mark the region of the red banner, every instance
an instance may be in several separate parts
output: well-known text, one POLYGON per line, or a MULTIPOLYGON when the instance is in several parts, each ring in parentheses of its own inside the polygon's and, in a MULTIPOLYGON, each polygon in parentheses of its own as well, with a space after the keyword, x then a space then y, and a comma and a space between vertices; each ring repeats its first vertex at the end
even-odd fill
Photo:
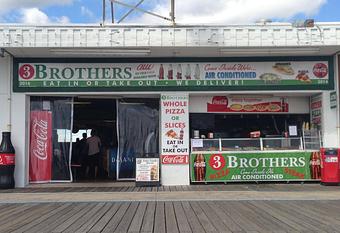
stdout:
POLYGON ((30 182, 42 182, 51 180, 52 142, 52 113, 48 111, 32 111, 30 117, 30 144, 29 179, 30 182))
POLYGON ((188 164, 189 162, 189 156, 187 155, 162 155, 162 164, 188 164))

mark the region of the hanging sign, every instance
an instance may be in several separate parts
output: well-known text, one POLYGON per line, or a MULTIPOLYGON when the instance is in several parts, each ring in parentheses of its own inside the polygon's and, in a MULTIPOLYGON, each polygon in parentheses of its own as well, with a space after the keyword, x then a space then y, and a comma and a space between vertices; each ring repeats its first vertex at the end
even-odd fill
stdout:
POLYGON ((188 101, 188 95, 184 94, 166 94, 161 96, 161 109, 162 113, 161 117, 162 141, 162 149, 161 153, 162 157, 162 164, 189 164, 188 154, 189 156, 189 124, 188 120, 189 116, 188 101))
POLYGON ((51 180, 52 153, 52 139, 51 141, 52 133, 52 113, 49 111, 32 111, 30 115, 30 142, 29 165, 29 182, 47 182, 51 180))
POLYGON ((117 91, 136 90, 134 91, 153 90, 163 91, 166 90, 191 90, 195 91, 210 90, 245 90, 254 89, 258 90, 321 89, 331 89, 333 86, 332 75, 329 70, 331 58, 317 61, 283 61, 261 62, 201 62, 193 63, 189 62, 177 63, 64 63, 26 63, 24 62, 15 64, 14 87, 14 91, 42 91, 55 90, 66 91, 70 90, 75 91, 83 91, 83 89, 97 91, 108 89, 117 91))
POLYGON ((249 97, 243 96, 236 97, 218 96, 214 96, 209 104, 207 102, 207 112, 289 112, 289 105, 285 98, 275 97, 262 97, 258 96, 249 97))
POLYGON ((330 108, 332 109, 337 107, 337 95, 335 91, 334 91, 330 93, 330 108))

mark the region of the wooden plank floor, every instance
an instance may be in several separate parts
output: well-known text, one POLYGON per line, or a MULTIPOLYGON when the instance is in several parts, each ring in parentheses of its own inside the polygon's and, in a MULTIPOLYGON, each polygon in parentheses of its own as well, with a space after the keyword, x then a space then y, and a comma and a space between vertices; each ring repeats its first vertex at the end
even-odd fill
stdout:
MULTIPOLYGON (((109 187, 111 183, 107 183, 108 187, 93 187, 89 186, 79 187, 74 187, 72 182, 69 185, 69 187, 53 187, 53 184, 48 184, 47 186, 39 187, 33 187, 10 189, 0 189, 0 193, 46 193, 69 192, 172 192, 195 191, 284 191, 293 191, 297 192, 302 191, 335 191, 339 190, 339 186, 323 186, 318 183, 303 183, 305 184, 297 183, 293 184, 281 183, 265 183, 261 184, 249 183, 241 183, 235 184, 231 183, 227 184, 205 184, 207 185, 198 184, 183 186, 170 186, 148 187, 136 187, 135 183, 131 182, 126 186, 119 186, 118 182, 116 187, 109 187)), ((92 183, 91 185, 96 185, 96 183, 92 183)), ((103 185, 100 182, 99 185, 103 185)))
POLYGON ((41 232, 45 233, 54 232, 126 232, 135 233, 139 232, 172 233, 221 232, 234 233, 262 233, 271 232, 275 233, 294 232, 340 232, 340 201, 318 201, 211 201, 197 202, 193 201, 177 202, 168 201, 164 202, 126 202, 80 203, 58 203, 36 204, 0 204, 0 232, 23 232, 34 233, 41 232))

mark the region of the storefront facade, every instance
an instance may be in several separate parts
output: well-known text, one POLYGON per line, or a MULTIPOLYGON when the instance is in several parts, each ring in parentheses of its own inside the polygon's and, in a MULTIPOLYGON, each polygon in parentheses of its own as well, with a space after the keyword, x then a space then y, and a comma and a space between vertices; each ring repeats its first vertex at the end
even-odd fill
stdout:
POLYGON ((116 177, 135 179, 135 174, 127 175, 122 171, 125 166, 134 166, 135 155, 129 156, 129 148, 122 149, 135 136, 124 132, 123 126, 136 122, 139 116, 123 123, 130 115, 150 116, 133 129, 148 125, 140 150, 135 148, 138 153, 155 154, 160 160, 160 182, 164 185, 186 185, 192 182, 206 182, 311 180, 318 179, 318 151, 320 146, 339 147, 339 108, 338 91, 339 59, 335 53, 340 45, 339 24, 320 26, 324 36, 315 36, 318 30, 308 29, 304 39, 310 43, 303 43, 296 33, 302 33, 289 25, 259 25, 236 27, 184 27, 177 28, 157 27, 153 28, 133 27, 120 28, 72 27, 59 28, 47 27, 5 27, 1 29, 0 45, 7 51, 0 59, 0 102, 4 110, 0 117, 1 132, 11 130, 13 143, 16 149, 16 186, 23 187, 33 181, 49 182, 72 181, 70 170, 72 151, 70 140, 62 131, 72 136, 75 124, 76 104, 84 105, 94 99, 111 99, 115 109, 114 118, 118 151, 116 177), (34 163, 36 167, 32 167, 32 162, 40 144, 44 145, 41 154, 51 151, 52 159, 34 163), (44 168, 54 160, 55 156, 62 157, 64 162, 44 168), (34 172, 40 170, 51 170, 48 177, 34 172), (48 138, 56 138, 42 143, 41 132, 48 138), (147 110, 139 106, 152 106, 151 102, 160 104, 147 110), (133 105, 137 99, 145 99, 145 103, 133 105), (43 119, 44 124, 36 123, 43 119), (258 33, 262 33, 262 37, 257 37, 258 33), (48 123, 54 127, 48 128, 48 123))

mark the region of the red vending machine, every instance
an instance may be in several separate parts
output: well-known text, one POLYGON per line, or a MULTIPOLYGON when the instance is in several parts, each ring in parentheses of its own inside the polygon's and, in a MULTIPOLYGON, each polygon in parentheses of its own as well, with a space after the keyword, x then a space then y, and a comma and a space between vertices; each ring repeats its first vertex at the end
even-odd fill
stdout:
POLYGON ((340 157, 340 149, 336 148, 321 148, 321 183, 327 185, 339 185, 340 181, 340 165, 339 161, 340 157))

